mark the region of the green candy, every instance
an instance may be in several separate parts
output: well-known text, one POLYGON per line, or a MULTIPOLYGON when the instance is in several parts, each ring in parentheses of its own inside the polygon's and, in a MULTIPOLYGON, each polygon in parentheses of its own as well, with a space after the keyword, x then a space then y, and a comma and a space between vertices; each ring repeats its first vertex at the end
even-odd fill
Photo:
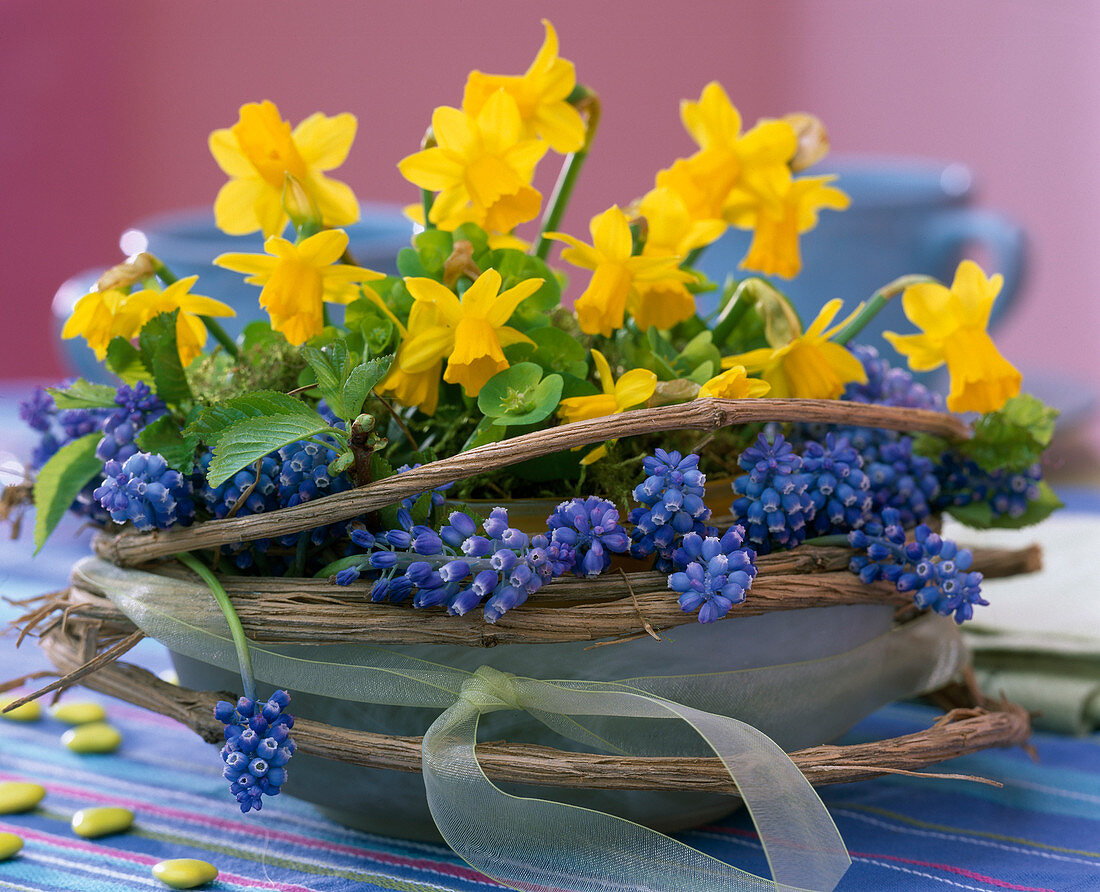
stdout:
POLYGON ((177 889, 191 889, 210 882, 217 878, 218 870, 210 863, 196 859, 172 859, 159 862, 153 866, 152 871, 153 876, 170 887, 177 889))
POLYGON ((4 861, 18 853, 23 848, 23 842, 22 838, 15 834, 7 832, 0 832, 0 861, 4 861))
POLYGON ((81 702, 67 702, 59 704, 50 710, 50 716, 66 724, 75 726, 105 721, 106 712, 102 705, 89 701, 81 702))
POLYGON ((93 807, 80 810, 73 815, 71 822, 72 829, 77 835, 87 838, 94 838, 125 831, 129 829, 133 822, 134 816, 132 812, 120 807, 93 807))
POLYGON ((120 746, 122 739, 120 732, 112 726, 103 722, 91 722, 93 723, 79 725, 65 732, 61 739, 62 743, 72 751, 80 753, 95 753, 102 754, 114 752, 120 746))
POLYGON ((27 782, 6 781, 0 783, 0 814, 11 814, 25 812, 36 807, 46 794, 46 790, 40 785, 27 782))

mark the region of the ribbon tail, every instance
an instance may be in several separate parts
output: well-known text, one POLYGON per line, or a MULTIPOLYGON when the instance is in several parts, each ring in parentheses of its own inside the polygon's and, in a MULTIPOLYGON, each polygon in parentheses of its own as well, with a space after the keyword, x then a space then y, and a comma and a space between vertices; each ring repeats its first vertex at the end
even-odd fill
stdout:
MULTIPOLYGON (((742 758, 736 757, 722 721, 736 726, 743 723, 682 707, 688 720, 709 740, 716 737, 717 751, 740 771, 744 766, 755 808, 769 825, 776 819, 792 819, 804 826, 793 832, 788 847, 772 833, 768 855, 777 852, 784 881, 777 882, 748 873, 654 830, 603 812, 543 799, 513 796, 496 787, 485 775, 476 759, 475 746, 480 711, 477 705, 462 698, 437 719, 423 739, 423 770, 428 802, 437 827, 448 844, 472 867, 513 888, 530 892, 565 889, 571 892, 685 892, 791 892, 796 889, 831 890, 848 864, 846 851, 816 794, 782 751, 756 729, 748 729, 779 751, 780 761, 765 747, 757 747, 742 758), (791 778, 770 773, 778 761, 790 765, 800 783, 794 801, 784 801, 791 778), (821 808, 800 820, 797 816, 809 799, 821 808), (797 888, 786 881, 793 877, 806 877, 806 885, 797 888), (790 867, 790 855, 806 860, 802 867, 790 867), (776 800, 770 814, 765 792, 776 800)), ((652 716, 655 706, 667 703, 644 695, 615 693, 620 708, 626 698, 645 701, 638 714, 652 716)))

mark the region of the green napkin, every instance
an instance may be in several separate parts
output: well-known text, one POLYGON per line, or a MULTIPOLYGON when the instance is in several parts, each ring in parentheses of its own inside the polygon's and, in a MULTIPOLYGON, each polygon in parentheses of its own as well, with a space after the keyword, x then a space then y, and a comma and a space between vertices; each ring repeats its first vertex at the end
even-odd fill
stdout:
POLYGON ((1100 515, 1062 512, 1037 526, 1020 530, 974 531, 948 520, 943 535, 963 546, 1022 547, 1035 542, 1043 549, 1043 570, 1035 574, 983 582, 983 593, 991 606, 976 608, 974 620, 962 626, 982 688, 992 695, 1002 694, 1031 711, 1041 714, 1033 720, 1037 728, 1082 735, 1100 728, 1100 515))

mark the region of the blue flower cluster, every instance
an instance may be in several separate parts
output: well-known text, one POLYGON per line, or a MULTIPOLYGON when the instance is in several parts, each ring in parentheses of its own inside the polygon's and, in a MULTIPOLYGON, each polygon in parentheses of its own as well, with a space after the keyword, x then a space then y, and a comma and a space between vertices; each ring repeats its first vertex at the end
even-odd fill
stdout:
POLYGON ((221 751, 224 766, 223 775, 230 783, 230 791, 235 797, 243 813, 262 809, 262 796, 277 796, 287 776, 286 766, 296 750, 296 745, 289 733, 294 724, 294 717, 284 711, 291 700, 287 691, 276 691, 265 704, 242 696, 236 704, 219 700, 214 709, 214 717, 225 725, 224 734, 226 742, 221 751))
POLYGON ((866 552, 851 559, 850 568, 866 584, 882 578, 890 582, 901 592, 913 592, 914 602, 921 609, 929 608, 944 616, 954 616, 956 623, 961 623, 972 618, 974 605, 988 605, 981 595, 982 573, 969 571, 973 555, 967 550, 958 548, 954 542, 943 539, 924 524, 917 525, 912 542, 907 540, 899 511, 889 508, 882 512, 882 519, 869 521, 864 527, 848 534, 851 546, 866 552))
POLYGON ((913 439, 908 436, 900 436, 894 432, 854 428, 849 430, 849 436, 854 446, 860 450, 865 472, 870 479, 874 514, 881 514, 887 507, 898 510, 905 526, 911 526, 928 517, 941 487, 934 470, 934 464, 929 458, 915 454, 913 450, 913 439))
MULTIPOLYGON (((370 552, 364 560, 337 573, 336 582, 347 586, 363 573, 373 571, 379 574, 371 589, 372 600, 400 602, 412 594, 414 607, 423 608, 443 605, 451 615, 464 615, 483 603, 485 620, 495 623, 505 612, 525 602, 528 596, 553 578, 575 569, 577 529, 563 526, 553 532, 557 539, 542 534, 531 536, 509 525, 507 509, 496 507, 482 525, 483 535, 478 533, 476 522, 467 513, 455 511, 438 533, 425 525, 413 524, 410 512, 404 507, 398 510, 398 527, 376 535, 365 529, 352 530, 352 542, 370 552)), ((598 534, 601 539, 613 535, 613 531, 598 534)), ((620 530, 624 547, 626 536, 620 530)))
POLYGON ((546 520, 554 545, 569 547, 573 555, 575 573, 580 576, 592 577, 600 575, 610 565, 612 553, 625 553, 631 542, 619 522, 618 508, 611 502, 591 495, 585 499, 578 498, 559 504, 554 513, 546 520))
MULTIPOLYGON (((417 502, 426 495, 429 495, 428 509, 430 517, 436 511, 444 506, 446 502, 446 492, 454 486, 453 481, 436 487, 428 492, 404 498, 401 503, 403 507, 412 512, 417 502)), ((400 474, 421 467, 421 463, 417 462, 411 465, 405 464, 396 469, 396 473, 400 474)))
POLYGON ((135 439, 147 425, 166 414, 167 408, 162 400, 143 382, 139 381, 132 387, 123 383, 118 389, 115 398, 116 410, 110 410, 102 427, 103 437, 96 449, 96 457, 105 462, 112 460, 122 463, 139 451, 135 439))
POLYGON ((943 397, 916 381, 913 375, 905 369, 892 367, 879 353, 875 347, 868 345, 850 345, 848 350, 862 363, 868 381, 864 384, 851 383, 846 386, 842 399, 856 402, 939 411, 943 409, 943 397))
POLYGON ((682 455, 676 451, 670 452, 657 448, 653 456, 643 458, 643 467, 647 477, 633 490, 633 496, 640 506, 631 510, 628 518, 632 524, 630 553, 633 557, 644 558, 656 554, 655 567, 665 573, 672 569, 674 552, 686 534, 694 532, 703 537, 718 532, 707 525, 711 512, 703 501, 706 477, 698 468, 699 456, 695 454, 682 455))
POLYGON ((994 517, 1018 518, 1026 514, 1030 502, 1040 498, 1041 466, 1036 464, 1019 471, 998 470, 987 472, 974 462, 948 452, 942 458, 938 469, 942 487, 935 507, 949 510, 953 507, 963 507, 975 502, 983 502, 989 504, 994 517))
POLYGON ((845 436, 827 433, 824 444, 813 441, 806 443, 803 454, 803 469, 808 477, 807 491, 814 509, 811 525, 814 535, 824 535, 834 532, 846 532, 860 527, 868 519, 873 503, 870 480, 863 470, 863 459, 845 436))
POLYGON ((668 587, 679 594, 679 605, 684 612, 698 611, 699 622, 707 623, 722 619, 734 604, 743 602, 757 572, 754 550, 744 547, 744 528, 737 524, 728 530, 720 538, 691 532, 683 536, 682 545, 676 549, 673 559, 678 570, 669 575, 668 587))
POLYGON ((194 504, 192 500, 190 482, 180 473, 169 468, 164 458, 158 454, 136 452, 121 463, 114 459, 108 460, 104 467, 105 479, 92 495, 117 524, 130 522, 139 530, 166 529, 176 524, 189 525, 194 518, 194 504))
POLYGON ((808 483, 801 458, 781 434, 777 434, 773 444, 761 433, 755 444, 745 449, 738 461, 740 467, 749 473, 736 478, 733 488, 738 497, 730 507, 735 520, 746 525, 748 542, 759 554, 765 554, 777 548, 790 549, 805 540, 807 524, 814 514, 814 505, 807 491, 808 483))

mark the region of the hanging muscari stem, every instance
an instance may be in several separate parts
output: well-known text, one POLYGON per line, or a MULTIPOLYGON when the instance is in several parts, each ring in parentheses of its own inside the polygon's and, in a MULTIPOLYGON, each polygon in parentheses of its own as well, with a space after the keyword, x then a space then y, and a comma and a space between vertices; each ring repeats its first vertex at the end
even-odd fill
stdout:
POLYGON ((192 570, 202 578, 215 598, 228 624, 236 652, 245 696, 252 700, 256 700, 256 687, 252 667, 248 641, 239 618, 225 589, 211 570, 191 553, 183 552, 174 555, 175 559, 192 570))
POLYGON ((892 297, 913 285, 923 283, 936 283, 938 280, 931 276, 916 274, 899 277, 876 291, 870 300, 859 314, 832 339, 836 343, 845 345, 867 325, 881 310, 892 297))
MULTIPOLYGON (((238 358, 239 352, 236 343, 214 318, 203 315, 199 316, 207 330, 226 350, 231 357, 238 358)), ((157 277, 166 285, 170 285, 178 281, 178 277, 168 269, 160 259, 151 254, 146 253, 144 256, 149 260, 157 277)))
POLYGON ((551 242, 544 233, 556 231, 559 227, 577 178, 590 150, 600 120, 600 104, 597 94, 578 84, 567 100, 587 117, 585 142, 581 149, 567 156, 541 222, 539 235, 533 254, 540 259, 545 260, 550 250, 551 242))

